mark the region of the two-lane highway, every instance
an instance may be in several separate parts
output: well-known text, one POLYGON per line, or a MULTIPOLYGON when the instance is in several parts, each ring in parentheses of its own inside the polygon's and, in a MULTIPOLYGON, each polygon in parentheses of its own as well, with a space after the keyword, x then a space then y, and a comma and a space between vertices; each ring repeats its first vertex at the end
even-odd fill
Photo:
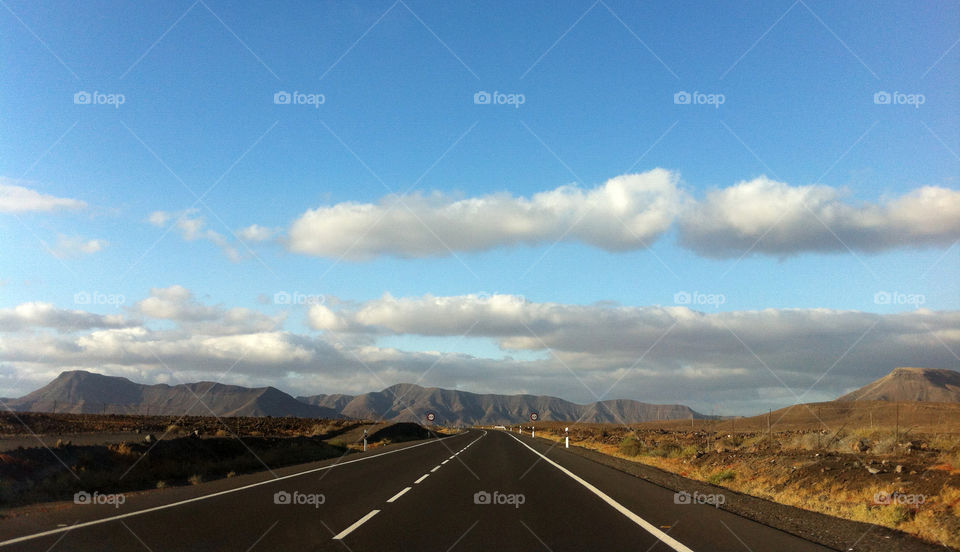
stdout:
POLYGON ((0 547, 6 550, 347 550, 677 550, 715 551, 770 550, 810 551, 827 549, 706 504, 676 503, 673 492, 528 437, 501 431, 473 431, 375 453, 278 471, 279 478, 232 484, 222 481, 209 483, 209 493, 177 501, 160 503, 155 492, 130 497, 121 507, 73 505, 43 518, 51 526, 26 533, 22 520, 0 522, 0 547))

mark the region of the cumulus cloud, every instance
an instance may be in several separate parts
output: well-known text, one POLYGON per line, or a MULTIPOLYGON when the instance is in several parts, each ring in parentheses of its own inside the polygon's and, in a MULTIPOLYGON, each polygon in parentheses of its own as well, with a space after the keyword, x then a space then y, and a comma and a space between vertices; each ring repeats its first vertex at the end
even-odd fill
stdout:
MULTIPOLYGON (((778 255, 852 250, 874 252, 900 247, 945 246, 960 238, 960 191, 929 185, 880 202, 851 202, 843 191, 826 185, 792 186, 763 176, 709 192, 700 200, 681 190, 678 173, 656 168, 646 173, 619 176, 589 190, 566 185, 525 198, 503 193, 460 200, 438 192, 431 195, 387 196, 377 203, 343 203, 307 210, 290 225, 286 244, 292 253, 359 260, 382 256, 411 258, 439 256, 518 245, 539 245, 557 242, 580 242, 609 251, 629 251, 648 247, 672 227, 678 227, 679 244, 709 258, 737 257, 746 253, 778 255)), ((243 230, 260 239, 274 235, 255 225, 243 230)))
POLYGON ((191 291, 180 285, 175 285, 165 288, 151 288, 149 297, 137 302, 133 307, 133 311, 147 318, 175 321, 192 333, 203 334, 224 335, 271 331, 281 325, 286 317, 285 313, 273 316, 268 316, 253 310, 241 307, 228 308, 203 304, 196 299, 191 291))
POLYGON ((950 350, 960 347, 960 312, 920 310, 884 315, 864 312, 826 309, 777 309, 704 313, 681 306, 570 305, 554 303, 534 303, 509 295, 394 298, 387 294, 379 299, 333 310, 326 306, 312 306, 309 319, 313 327, 331 334, 447 336, 458 339, 462 336, 494 338, 504 351, 547 351, 558 374, 570 376, 571 371, 601 387, 612 383, 621 376, 628 378, 627 388, 639 384, 638 377, 662 387, 665 392, 680 396, 680 388, 699 389, 704 397, 716 397, 739 388, 761 395, 760 386, 783 390, 785 384, 799 396, 827 370, 831 376, 818 384, 821 399, 833 398, 845 390, 863 384, 901 364, 951 368, 957 364, 950 350))
POLYGON ((906 246, 914 247, 948 245, 960 237, 960 192, 940 187, 923 187, 882 203, 867 203, 856 205, 844 203, 842 191, 823 185, 793 186, 761 177, 723 189, 713 190, 683 214, 679 221, 679 242, 704 256, 713 257, 739 256, 749 251, 774 255, 788 255, 814 251, 821 252, 855 250, 871 252, 906 246))
POLYGON ((270 240, 279 232, 275 229, 254 224, 241 229, 236 234, 245 241, 252 242, 262 242, 270 240))
POLYGON ((683 202, 683 193, 677 188, 678 176, 661 168, 645 173, 616 177, 595 188, 586 190, 573 186, 563 186, 525 198, 503 193, 459 200, 437 192, 431 195, 389 196, 376 204, 344 203, 312 209, 301 215, 290 227, 288 245, 291 251, 304 254, 360 260, 382 255, 413 258, 446 255, 451 251, 479 251, 502 246, 543 244, 558 241, 579 241, 610 251, 644 248, 667 230, 683 202))
POLYGON ((239 261, 241 256, 238 250, 221 234, 207 227, 205 219, 195 207, 176 213, 164 211, 154 211, 147 218, 148 223, 161 228, 168 226, 172 219, 173 225, 179 232, 182 238, 187 241, 207 240, 213 243, 219 247, 231 261, 239 261))
POLYGON ((65 332, 91 329, 96 328, 123 328, 135 324, 118 315, 103 315, 77 310, 71 310, 58 308, 51 303, 41 302, 22 303, 14 308, 0 309, 0 331, 11 332, 16 332, 33 328, 50 328, 65 332))
POLYGON ((16 180, 0 176, 0 213, 49 212, 64 209, 81 209, 86 207, 86 203, 80 200, 57 197, 15 184, 16 180))
POLYGON ((77 236, 73 236, 59 235, 55 245, 52 249, 54 255, 59 258, 75 258, 96 253, 105 248, 108 244, 105 240, 99 239, 88 239, 77 236))
POLYGON ((338 392, 359 393, 405 382, 482 392, 550 394, 585 403, 601 397, 687 403, 704 412, 756 412, 801 401, 828 400, 876 378, 902 364, 955 369, 957 361, 950 351, 960 349, 960 312, 919 310, 890 314, 824 309, 776 309, 705 313, 682 307, 535 303, 510 295, 427 296, 399 298, 388 296, 358 304, 336 301, 310 305, 308 322, 320 332, 306 334, 284 331, 274 324, 279 320, 256 311, 204 304, 181 286, 156 289, 131 308, 145 320, 135 325, 123 319, 33 303, 0 312, 0 365, 35 384, 65 369, 90 369, 149 382, 176 382, 218 379, 229 370, 225 383, 273 385, 298 395, 338 392), (449 336, 469 351, 468 339, 494 340, 508 354, 502 358, 484 358, 464 352, 443 353, 427 350, 400 350, 377 343, 382 336, 449 336), (531 361, 511 359, 514 350, 538 352, 531 361), (36 327, 57 328, 57 332, 30 331, 36 327))

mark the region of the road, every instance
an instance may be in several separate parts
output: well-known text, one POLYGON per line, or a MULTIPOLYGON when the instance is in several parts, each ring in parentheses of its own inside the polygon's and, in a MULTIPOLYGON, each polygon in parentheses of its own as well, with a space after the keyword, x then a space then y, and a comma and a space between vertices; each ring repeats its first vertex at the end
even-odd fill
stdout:
POLYGON ((678 505, 673 492, 545 443, 503 431, 472 430, 450 437, 276 471, 277 479, 266 473, 251 483, 249 477, 212 482, 192 489, 196 496, 151 492, 128 496, 122 505, 79 504, 47 513, 36 520, 7 520, 0 524, 0 550, 94 550, 129 551, 248 550, 346 551, 391 550, 428 551, 462 550, 637 551, 816 551, 829 549, 703 503, 703 495, 678 505))

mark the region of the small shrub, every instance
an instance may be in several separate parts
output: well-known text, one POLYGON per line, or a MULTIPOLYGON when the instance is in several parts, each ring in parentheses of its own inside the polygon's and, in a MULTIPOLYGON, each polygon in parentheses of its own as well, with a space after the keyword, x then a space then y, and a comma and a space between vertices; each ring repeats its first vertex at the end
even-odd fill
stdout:
POLYGON ((160 480, 156 482, 156 488, 159 489, 163 489, 167 487, 168 485, 165 481, 161 480, 160 480))
POLYGON ((188 478, 188 482, 192 485, 197 485, 203 482, 203 480, 202 476, 198 474, 194 474, 188 478))
POLYGON ((637 456, 642 452, 643 446, 641 442, 631 437, 626 437, 620 442, 619 449, 622 454, 629 456, 637 456))
POLYGON ((734 479, 736 475, 735 471, 731 469, 726 469, 728 470, 723 470, 710 475, 707 479, 708 482, 716 485, 722 482, 734 479))

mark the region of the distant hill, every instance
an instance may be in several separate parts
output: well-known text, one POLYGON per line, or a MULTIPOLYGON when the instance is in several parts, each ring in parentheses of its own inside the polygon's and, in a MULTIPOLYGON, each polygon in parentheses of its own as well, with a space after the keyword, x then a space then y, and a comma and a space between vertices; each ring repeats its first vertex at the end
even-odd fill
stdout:
POLYGON ((911 401, 934 402, 960 402, 960 372, 952 370, 909 367, 898 367, 880 379, 840 397, 835 401, 911 401))
POLYGON ((336 410, 304 403, 273 387, 251 388, 208 382, 191 383, 172 386, 164 384, 148 385, 135 383, 126 378, 102 375, 84 371, 70 371, 62 373, 51 383, 23 397, 6 401, 7 407, 17 411, 76 413, 120 413, 170 415, 265 416, 282 416, 336 418, 341 417, 336 410))
POLYGON ((528 421, 531 412, 537 412, 542 420, 581 421, 585 423, 632 423, 653 420, 708 418, 683 405, 657 405, 628 400, 610 400, 581 405, 551 396, 481 394, 436 388, 426 388, 411 384, 398 384, 379 391, 351 397, 346 395, 321 395, 297 398, 304 402, 338 409, 346 417, 398 421, 422 421, 427 411, 437 414, 437 423, 448 425, 467 425, 514 424, 528 421))
POLYGON ((172 386, 164 384, 150 385, 139 384, 122 377, 107 376, 84 371, 65 371, 49 384, 21 398, 4 401, 14 411, 74 413, 123 413, 127 414, 247 416, 287 416, 321 418, 339 418, 343 417, 391 422, 424 422, 428 411, 436 414, 436 423, 444 425, 513 424, 529 421, 531 412, 537 412, 542 420, 593 423, 632 423, 661 420, 710 418, 681 405, 657 405, 628 400, 608 400, 582 405, 550 396, 479 394, 461 391, 422 387, 411 384, 398 384, 379 391, 355 396, 336 394, 295 398, 273 387, 253 388, 208 382, 191 383, 172 386))

